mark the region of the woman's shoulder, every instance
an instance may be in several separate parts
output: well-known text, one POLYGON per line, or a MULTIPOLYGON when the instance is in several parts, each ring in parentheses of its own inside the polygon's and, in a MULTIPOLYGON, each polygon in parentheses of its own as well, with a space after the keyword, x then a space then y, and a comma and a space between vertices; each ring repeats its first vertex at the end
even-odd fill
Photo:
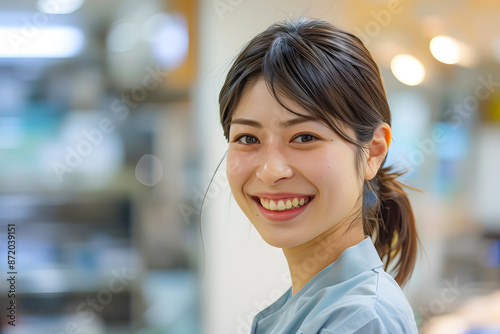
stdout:
POLYGON ((310 313, 310 320, 303 323, 302 333, 309 333, 313 326, 317 333, 329 334, 330 333, 418 333, 412 309, 404 294, 392 277, 381 268, 357 277, 357 281, 353 286, 348 286, 339 297, 339 286, 333 287, 326 287, 317 293, 317 310, 310 313))

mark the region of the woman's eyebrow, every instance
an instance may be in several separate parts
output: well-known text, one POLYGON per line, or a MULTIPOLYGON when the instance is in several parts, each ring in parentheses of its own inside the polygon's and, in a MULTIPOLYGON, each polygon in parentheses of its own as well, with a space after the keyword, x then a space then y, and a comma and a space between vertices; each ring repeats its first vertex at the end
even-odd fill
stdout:
MULTIPOLYGON (((283 128, 289 127, 302 123, 307 122, 311 122, 315 121, 315 120, 311 118, 302 117, 298 117, 296 118, 290 119, 285 121, 281 121, 278 125, 278 127, 283 128)), ((263 128, 263 125, 259 122, 254 120, 242 118, 236 118, 236 119, 231 120, 230 125, 235 124, 239 124, 246 125, 254 127, 261 129, 263 128)))

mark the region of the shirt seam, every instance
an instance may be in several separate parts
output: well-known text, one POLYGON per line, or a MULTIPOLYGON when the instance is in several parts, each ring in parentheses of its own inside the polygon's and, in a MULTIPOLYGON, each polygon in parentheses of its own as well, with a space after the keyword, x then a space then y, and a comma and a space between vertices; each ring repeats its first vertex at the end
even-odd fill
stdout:
POLYGON ((373 310, 376 314, 376 310, 375 310, 378 303, 379 297, 380 296, 379 289, 380 284, 379 286, 380 273, 374 269, 373 270, 376 274, 377 279, 376 280, 376 297, 375 302, 373 308, 373 310))

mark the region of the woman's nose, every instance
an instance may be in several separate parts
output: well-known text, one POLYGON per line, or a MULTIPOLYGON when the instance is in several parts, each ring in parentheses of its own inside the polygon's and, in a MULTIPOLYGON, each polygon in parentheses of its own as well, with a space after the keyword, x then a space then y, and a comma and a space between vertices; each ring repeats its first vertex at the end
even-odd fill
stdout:
POLYGON ((269 185, 273 185, 279 180, 285 178, 289 178, 293 175, 293 171, 285 154, 281 149, 276 148, 276 146, 270 146, 263 150, 262 155, 259 161, 259 165, 257 169, 256 176, 260 179, 265 183, 269 185))

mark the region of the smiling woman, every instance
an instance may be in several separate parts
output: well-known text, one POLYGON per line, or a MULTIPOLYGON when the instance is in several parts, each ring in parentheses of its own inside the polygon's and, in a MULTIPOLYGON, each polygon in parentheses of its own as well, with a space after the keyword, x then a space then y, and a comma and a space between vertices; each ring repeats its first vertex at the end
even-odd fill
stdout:
POLYGON ((254 318, 251 333, 416 333, 417 329, 411 308, 400 287, 411 275, 415 261, 418 240, 412 209, 403 187, 389 167, 383 167, 390 143, 391 133, 391 116, 379 71, 370 54, 358 38, 324 21, 302 18, 297 20, 276 23, 250 41, 233 62, 219 96, 221 122, 229 147, 227 157, 227 177, 236 202, 266 242, 282 249, 287 260, 292 280, 292 287, 272 305, 263 310, 254 318), (395 279, 385 271, 395 258, 395 279))
MULTIPOLYGON (((310 119, 313 115, 286 98, 282 100, 294 111, 300 110, 301 117, 297 118, 280 105, 270 93, 264 80, 259 79, 246 88, 245 96, 240 102, 234 113, 229 135, 230 141, 227 159, 230 166, 227 170, 227 176, 235 200, 262 236, 270 245, 286 249, 302 245, 313 239, 340 232, 342 226, 347 226, 343 220, 354 219, 356 214, 361 208, 361 202, 357 200, 362 190, 363 184, 356 175, 355 154, 350 144, 342 140, 334 131, 318 121, 310 119), (283 120, 282 125, 276 126, 278 120, 283 120)), ((356 236, 358 242, 363 239, 362 230, 356 236)))

